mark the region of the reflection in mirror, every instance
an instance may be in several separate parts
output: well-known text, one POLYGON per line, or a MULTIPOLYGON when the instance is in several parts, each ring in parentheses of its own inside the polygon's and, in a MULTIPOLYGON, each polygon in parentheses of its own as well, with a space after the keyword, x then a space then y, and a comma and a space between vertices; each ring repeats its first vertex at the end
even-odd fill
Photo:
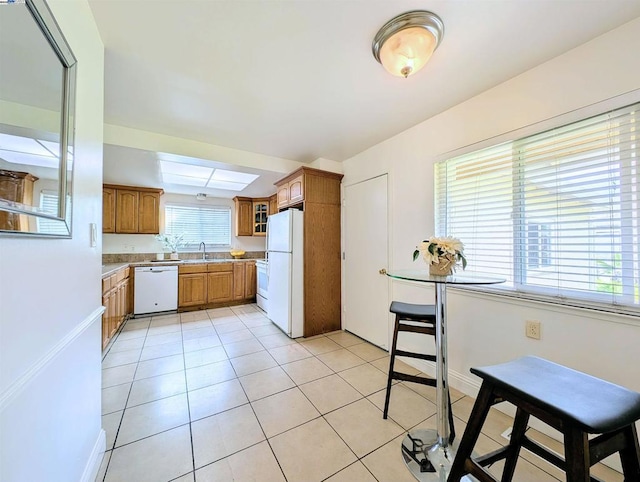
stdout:
POLYGON ((0 111, 0 233, 41 235, 70 237, 71 233, 71 183, 72 179, 75 82, 75 60, 44 0, 28 0, 24 3, 0 4, 0 111))

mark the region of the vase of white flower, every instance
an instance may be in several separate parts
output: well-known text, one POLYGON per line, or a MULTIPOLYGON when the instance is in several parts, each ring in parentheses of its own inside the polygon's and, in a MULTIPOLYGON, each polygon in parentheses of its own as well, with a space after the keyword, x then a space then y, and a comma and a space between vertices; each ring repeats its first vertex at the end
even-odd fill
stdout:
POLYGON ((452 237, 430 237, 429 239, 422 242, 416 248, 413 254, 414 261, 422 254, 424 260, 429 267, 430 274, 438 276, 449 276, 455 269, 459 262, 465 270, 467 262, 463 252, 464 248, 462 243, 459 239, 452 237))
POLYGON ((178 248, 184 245, 185 243, 183 239, 184 238, 184 234, 159 234, 154 237, 158 240, 162 242, 164 248, 171 251, 170 258, 172 260, 179 260, 178 248))

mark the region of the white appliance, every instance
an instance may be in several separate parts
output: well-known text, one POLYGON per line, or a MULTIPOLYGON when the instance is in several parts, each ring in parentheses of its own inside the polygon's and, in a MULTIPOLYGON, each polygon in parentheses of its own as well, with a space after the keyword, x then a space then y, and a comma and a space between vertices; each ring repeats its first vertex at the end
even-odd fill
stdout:
POLYGON ((178 298, 178 268, 175 264, 171 266, 135 267, 134 290, 134 315, 138 315, 159 312, 177 310, 178 298))
POLYGON ((268 276, 267 272, 268 268, 268 264, 267 260, 258 259, 260 260, 256 260, 256 302, 259 308, 266 312, 268 311, 267 305, 268 301, 268 276))
POLYGON ((267 317, 285 333, 292 338, 303 336, 304 311, 303 300, 303 212, 294 209, 290 209, 270 216, 268 220, 267 255, 268 259, 268 297, 267 317))

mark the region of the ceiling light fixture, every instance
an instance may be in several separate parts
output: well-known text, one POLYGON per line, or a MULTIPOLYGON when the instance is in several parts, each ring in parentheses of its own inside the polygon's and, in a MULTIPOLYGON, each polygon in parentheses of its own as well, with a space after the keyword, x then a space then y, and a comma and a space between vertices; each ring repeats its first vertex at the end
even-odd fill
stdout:
POLYGON ((372 46, 373 54, 376 60, 381 63, 386 70, 393 75, 406 78, 418 71, 425 65, 442 40, 444 33, 444 25, 441 19, 430 11, 416 10, 403 13, 390 20, 379 30, 374 39, 372 46))
POLYGON ((202 201, 206 200, 207 196, 207 194, 205 193, 198 193, 196 194, 196 198, 198 201, 202 201))

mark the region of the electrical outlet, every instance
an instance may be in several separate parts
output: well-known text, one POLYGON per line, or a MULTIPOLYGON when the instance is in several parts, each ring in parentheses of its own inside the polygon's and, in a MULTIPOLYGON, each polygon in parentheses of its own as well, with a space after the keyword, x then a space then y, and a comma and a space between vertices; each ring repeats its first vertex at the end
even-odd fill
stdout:
POLYGON ((527 337, 538 340, 541 338, 541 325, 539 321, 535 320, 527 320, 525 325, 526 335, 527 337))

